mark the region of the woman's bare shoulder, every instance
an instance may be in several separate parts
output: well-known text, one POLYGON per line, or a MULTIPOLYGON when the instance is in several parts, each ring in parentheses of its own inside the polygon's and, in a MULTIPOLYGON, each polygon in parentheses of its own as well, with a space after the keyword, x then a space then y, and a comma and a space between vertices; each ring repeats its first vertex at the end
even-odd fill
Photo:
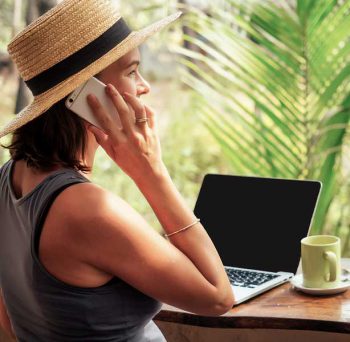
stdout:
POLYGON ((122 215, 126 208, 131 208, 124 200, 110 191, 92 182, 86 182, 73 185, 65 189, 57 198, 54 204, 56 214, 58 215, 62 214, 66 221, 65 224, 71 224, 78 227, 83 223, 88 224, 93 220, 111 215, 122 215))
POLYGON ((89 249, 79 250, 83 247, 82 240, 94 243, 97 234, 103 236, 110 236, 110 234, 119 234, 130 222, 134 222, 139 215, 132 207, 118 196, 114 194, 110 191, 94 183, 79 183, 66 188, 56 199, 50 209, 47 220, 47 224, 60 228, 46 231, 56 236, 50 240, 56 241, 59 247, 63 244, 66 249, 71 250, 71 253, 76 253, 79 255, 87 255, 89 249))

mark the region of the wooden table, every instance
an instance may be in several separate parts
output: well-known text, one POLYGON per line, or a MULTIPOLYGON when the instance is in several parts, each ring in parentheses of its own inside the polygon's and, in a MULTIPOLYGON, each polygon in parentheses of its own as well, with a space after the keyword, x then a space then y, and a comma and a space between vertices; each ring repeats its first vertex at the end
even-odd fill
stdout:
MULTIPOLYGON (((218 317, 210 317, 195 315, 164 304, 162 311, 153 319, 163 322, 172 322, 186 325, 226 329, 231 328, 258 329, 277 329, 300 330, 307 330, 342 333, 350 334, 350 289, 340 294, 325 296, 313 296, 302 293, 293 289, 291 283, 286 283, 246 302, 232 308, 229 312, 222 316, 218 317)), ((343 266, 350 269, 350 259, 342 259, 343 266)))

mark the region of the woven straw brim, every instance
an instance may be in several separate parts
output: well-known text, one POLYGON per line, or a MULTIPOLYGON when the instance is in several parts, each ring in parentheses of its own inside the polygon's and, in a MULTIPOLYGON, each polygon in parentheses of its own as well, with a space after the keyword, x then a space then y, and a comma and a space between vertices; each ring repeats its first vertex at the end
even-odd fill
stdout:
POLYGON ((14 131, 39 116, 60 100, 69 94, 94 75, 98 73, 123 56, 140 45, 148 38, 153 35, 178 18, 181 14, 181 12, 177 12, 141 30, 132 32, 130 35, 114 48, 97 60, 79 72, 60 83, 44 93, 34 97, 33 101, 26 107, 22 111, 17 114, 15 118, 2 128, 0 132, 0 138, 14 131))

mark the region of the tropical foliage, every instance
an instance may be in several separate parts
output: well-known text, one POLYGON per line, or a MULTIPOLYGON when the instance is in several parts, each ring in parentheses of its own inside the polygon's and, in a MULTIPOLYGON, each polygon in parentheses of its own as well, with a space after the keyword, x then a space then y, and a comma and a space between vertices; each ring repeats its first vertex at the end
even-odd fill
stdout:
MULTIPOLYGON (((219 143, 231 164, 232 170, 237 173, 288 178, 317 179, 322 181, 323 187, 311 233, 321 233, 330 232, 345 235, 349 233, 348 223, 340 215, 338 195, 346 184, 349 170, 344 169, 343 157, 350 111, 350 61, 350 1, 319 0, 277 1, 267 0, 251 1, 226 0, 226 8, 214 7, 204 12, 194 8, 187 8, 184 23, 190 33, 184 36, 190 49, 175 49, 183 55, 182 62, 187 68, 183 76, 184 82, 194 89, 197 94, 196 109, 207 128, 219 143)), ((342 215, 348 215, 349 199, 343 206, 342 215)))

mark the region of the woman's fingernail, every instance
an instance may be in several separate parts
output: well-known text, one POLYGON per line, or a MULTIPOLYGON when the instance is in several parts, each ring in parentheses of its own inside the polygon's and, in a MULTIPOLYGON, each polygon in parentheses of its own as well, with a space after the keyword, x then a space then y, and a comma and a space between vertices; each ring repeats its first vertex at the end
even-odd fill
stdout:
POLYGON ((116 88, 111 84, 108 84, 107 87, 108 91, 113 94, 117 94, 116 88))
POLYGON ((126 100, 131 98, 132 96, 130 93, 126 92, 123 93, 123 98, 126 99, 126 100))

